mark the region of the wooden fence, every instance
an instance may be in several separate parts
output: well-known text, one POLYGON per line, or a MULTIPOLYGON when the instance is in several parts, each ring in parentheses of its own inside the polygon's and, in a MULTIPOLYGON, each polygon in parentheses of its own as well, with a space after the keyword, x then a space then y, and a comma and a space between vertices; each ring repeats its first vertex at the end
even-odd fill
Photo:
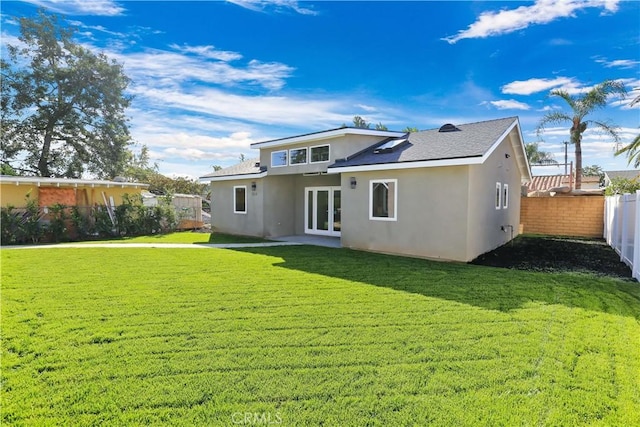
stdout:
POLYGON ((604 228, 604 237, 609 245, 613 247, 620 256, 621 260, 627 264, 632 270, 632 276, 640 281, 640 189, 634 194, 630 194, 611 196, 605 197, 604 228))

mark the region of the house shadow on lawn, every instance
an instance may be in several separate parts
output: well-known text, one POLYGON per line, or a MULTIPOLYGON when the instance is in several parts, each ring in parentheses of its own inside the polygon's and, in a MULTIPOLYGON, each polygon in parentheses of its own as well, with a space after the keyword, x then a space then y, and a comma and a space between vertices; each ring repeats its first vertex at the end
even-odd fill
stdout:
POLYGON ((496 268, 460 263, 442 262, 344 249, 304 246, 285 246, 279 247, 239 248, 234 250, 279 258, 284 261, 274 263, 275 266, 398 290, 504 312, 521 308, 532 302, 542 302, 548 304, 556 304, 640 319, 640 283, 582 273, 519 271, 514 269, 496 268))

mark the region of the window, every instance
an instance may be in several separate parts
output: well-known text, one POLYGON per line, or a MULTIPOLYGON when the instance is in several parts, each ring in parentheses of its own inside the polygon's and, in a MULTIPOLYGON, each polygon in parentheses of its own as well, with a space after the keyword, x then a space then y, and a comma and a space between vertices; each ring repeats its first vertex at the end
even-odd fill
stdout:
POLYGON ((299 164, 306 164, 307 162, 307 148, 301 148, 297 149, 293 149, 289 151, 290 165, 299 164))
POLYGON ((502 202, 501 199, 502 194, 501 183, 497 182, 499 183, 496 183, 495 197, 495 209, 497 210, 501 209, 502 202))
POLYGON ((234 192, 234 213, 246 214, 247 210, 247 186, 234 186, 233 190, 234 192))
POLYGON ((311 154, 310 155, 310 162, 313 163, 321 162, 325 162, 329 161, 330 156, 329 155, 329 145, 324 145, 320 146, 310 147, 311 154))
POLYGON ((287 166, 287 152, 288 151, 285 150, 281 151, 271 152, 271 166, 274 167, 278 167, 287 166))
POLYGON ((370 181, 370 219, 376 220, 396 221, 397 205, 397 180, 393 180, 374 180, 370 181))
POLYGON ((503 204, 503 208, 506 209, 508 208, 509 185, 508 184, 504 184, 503 187, 503 201, 502 199, 503 204))

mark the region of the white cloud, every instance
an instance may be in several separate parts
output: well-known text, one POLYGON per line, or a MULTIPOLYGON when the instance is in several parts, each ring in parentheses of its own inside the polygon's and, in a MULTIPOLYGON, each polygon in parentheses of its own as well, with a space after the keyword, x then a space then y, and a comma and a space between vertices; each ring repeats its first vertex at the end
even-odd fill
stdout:
POLYGON ((301 7, 297 0, 226 0, 229 2, 250 10, 261 12, 264 12, 270 10, 274 10, 277 12, 292 10, 300 14, 307 15, 317 15, 317 12, 309 8, 301 7))
MULTIPOLYGON (((155 87, 174 87, 188 81, 193 81, 230 86, 241 84, 246 85, 257 85, 269 90, 279 90, 284 86, 286 78, 290 76, 294 69, 284 64, 272 62, 267 63, 252 59, 246 66, 232 66, 226 62, 209 60, 180 53, 154 49, 148 49, 141 52, 126 54, 115 52, 108 55, 124 64, 126 74, 130 76, 134 82, 148 82, 155 87)), ((207 53, 211 56, 214 52, 209 50, 207 53)), ((225 53, 228 59, 231 53, 225 53)))
POLYGON ((368 112, 375 112, 379 110, 376 107, 363 104, 356 104, 356 107, 368 112))
POLYGON ((175 50, 188 54, 191 53, 195 54, 204 58, 218 60, 226 62, 231 61, 242 59, 242 55, 238 53, 229 51, 223 51, 215 49, 215 47, 210 45, 204 46, 190 46, 186 45, 180 46, 176 44, 171 44, 170 47, 175 50))
POLYGON ((112 16, 121 15, 126 10, 114 1, 110 0, 24 0, 40 7, 46 8, 55 12, 67 15, 89 15, 112 16))
POLYGON ((604 1, 594 0, 537 0, 532 6, 521 6, 515 9, 505 9, 498 12, 487 12, 481 13, 478 19, 465 30, 461 30, 456 35, 442 38, 449 43, 453 44, 462 39, 483 38, 515 32, 536 24, 546 24, 560 18, 575 17, 575 12, 588 7, 602 8, 607 12, 616 12, 619 0, 608 0, 604 1))
POLYGON ((490 101, 489 103, 498 109, 502 110, 507 109, 525 110, 529 110, 530 106, 524 103, 512 99, 510 100, 506 100, 490 101))
POLYGON ((511 82, 501 87, 501 91, 505 94, 528 95, 539 92, 546 91, 550 89, 562 87, 573 89, 580 85, 573 78, 561 77, 557 77, 553 79, 533 78, 528 80, 511 82))

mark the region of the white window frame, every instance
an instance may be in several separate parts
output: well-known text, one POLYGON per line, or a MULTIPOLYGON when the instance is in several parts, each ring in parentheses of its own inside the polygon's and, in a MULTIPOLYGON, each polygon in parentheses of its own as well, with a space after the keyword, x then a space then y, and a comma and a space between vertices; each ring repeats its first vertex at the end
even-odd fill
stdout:
POLYGON ((308 147, 301 147, 299 148, 294 148, 289 150, 288 157, 288 161, 290 166, 299 165, 304 165, 309 163, 309 151, 308 147), (291 153, 293 151, 300 151, 303 150, 306 152, 305 161, 306 162, 292 163, 293 157, 291 153))
POLYGON ((275 168, 280 167, 284 167, 288 166, 289 156, 289 154, 287 150, 277 150, 279 151, 275 151, 271 152, 271 167, 275 168), (275 154, 279 154, 277 153, 285 153, 285 164, 281 165, 274 165, 273 159, 275 154))
POLYGON ((493 194, 495 207, 496 210, 500 210, 502 207, 502 185, 500 182, 496 182, 496 185, 494 195, 493 194))
POLYGON ((503 200, 502 201, 502 205, 503 209, 508 209, 508 205, 509 205, 508 201, 509 197, 509 185, 505 183, 506 184, 503 184, 502 196, 503 200))
POLYGON ((241 186, 234 186, 233 189, 233 210, 235 214, 247 214, 247 206, 248 198, 247 187, 248 186, 245 185, 241 186), (237 192, 236 190, 241 188, 244 189, 244 206, 245 210, 243 211, 238 211, 237 208, 237 192))
POLYGON ((374 179, 369 181, 369 204, 368 202, 369 218, 370 220, 381 221, 397 221, 398 189, 398 179, 374 179), (393 206, 393 217, 377 217, 373 215, 373 191, 375 183, 383 183, 381 184, 394 183, 393 206))
POLYGON ((330 161, 331 157, 331 151, 330 144, 323 144, 321 145, 317 145, 309 147, 308 160, 310 164, 313 163, 325 163, 330 161), (312 158, 312 150, 315 148, 320 148, 322 147, 328 147, 329 151, 329 154, 327 160, 313 161, 312 158))

